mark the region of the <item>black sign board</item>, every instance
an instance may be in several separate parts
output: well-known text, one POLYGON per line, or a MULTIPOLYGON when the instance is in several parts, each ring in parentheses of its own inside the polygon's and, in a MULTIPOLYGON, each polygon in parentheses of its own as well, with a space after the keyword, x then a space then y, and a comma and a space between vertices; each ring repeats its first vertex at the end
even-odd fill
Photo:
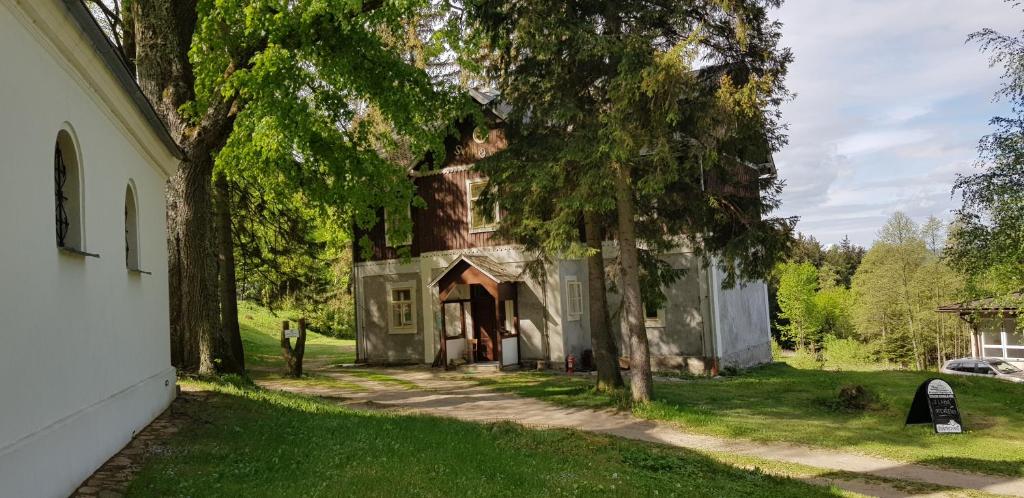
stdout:
POLYGON ((940 379, 929 379, 918 387, 906 421, 906 425, 923 424, 932 424, 937 434, 958 434, 963 432, 962 422, 953 391, 949 384, 940 379))

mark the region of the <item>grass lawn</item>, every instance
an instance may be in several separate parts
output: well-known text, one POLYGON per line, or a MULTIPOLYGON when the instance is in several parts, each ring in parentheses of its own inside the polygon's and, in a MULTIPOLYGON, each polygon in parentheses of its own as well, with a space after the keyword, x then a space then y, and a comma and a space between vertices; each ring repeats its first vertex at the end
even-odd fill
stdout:
MULTIPOLYGON (((967 432, 962 435, 936 435, 930 426, 903 427, 904 421, 917 386, 935 374, 925 372, 801 370, 785 363, 777 363, 733 377, 656 383, 654 403, 634 412, 640 417, 668 421, 694 432, 764 441, 785 441, 883 456, 898 460, 1003 475, 1024 476, 1024 386, 983 378, 943 376, 954 388, 967 432), (878 392, 884 407, 868 412, 848 412, 834 409, 829 405, 842 385, 860 384, 878 392)), ((583 407, 623 406, 623 399, 593 393, 590 378, 530 373, 475 379, 482 384, 568 406, 583 407)))
POLYGON ((839 491, 725 465, 699 453, 567 431, 535 431, 508 424, 483 425, 431 417, 355 411, 314 398, 251 387, 241 383, 182 381, 186 389, 206 391, 206 400, 179 405, 195 423, 188 424, 167 443, 167 450, 151 458, 130 486, 128 496, 477 496, 839 496, 839 491))
MULTIPOLYGON (((291 326, 297 328, 298 313, 285 310, 277 310, 276 314, 267 309, 250 302, 239 302, 239 317, 241 334, 246 358, 246 367, 250 369, 265 370, 279 370, 283 372, 286 368, 280 346, 281 321, 287 320, 291 322, 291 326)), ((325 336, 308 331, 304 359, 305 365, 316 364, 330 365, 355 362, 355 341, 325 336)))

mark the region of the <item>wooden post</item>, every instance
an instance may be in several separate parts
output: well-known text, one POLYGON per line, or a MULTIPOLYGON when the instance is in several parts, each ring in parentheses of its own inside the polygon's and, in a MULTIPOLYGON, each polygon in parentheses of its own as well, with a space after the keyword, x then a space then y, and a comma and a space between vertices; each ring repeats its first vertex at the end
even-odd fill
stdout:
POLYGON ((302 362, 306 338, 306 322, 304 318, 300 318, 298 322, 299 330, 294 349, 287 334, 290 325, 288 321, 283 321, 280 337, 282 353, 288 367, 289 375, 299 379, 302 375, 302 362))

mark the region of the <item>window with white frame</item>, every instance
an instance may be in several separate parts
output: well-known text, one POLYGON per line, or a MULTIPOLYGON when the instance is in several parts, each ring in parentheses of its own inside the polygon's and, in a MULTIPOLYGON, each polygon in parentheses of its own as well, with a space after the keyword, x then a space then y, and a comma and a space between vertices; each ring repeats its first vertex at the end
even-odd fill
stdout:
MULTIPOLYGON (((390 233, 394 226, 396 218, 389 210, 385 209, 384 219, 385 237, 387 246, 392 247, 398 247, 407 246, 412 244, 412 231, 408 232, 405 237, 397 239, 392 237, 390 233)), ((406 206, 406 215, 408 220, 412 220, 411 211, 411 206, 406 206)))
POLYGON ((505 300, 503 305, 504 313, 504 330, 507 335, 517 335, 517 330, 515 324, 515 304, 513 300, 505 300))
POLYGON ((1016 330, 1014 319, 1007 319, 991 325, 991 330, 981 333, 983 357, 996 357, 1017 360, 1024 359, 1024 335, 1016 330))
POLYGON ((568 277, 566 280, 566 307, 568 320, 573 321, 579 320, 582 316, 583 312, 583 300, 582 283, 578 281, 575 277, 568 277))
POLYGON ((470 233, 486 232, 495 230, 500 219, 500 211, 496 202, 493 211, 484 210, 478 206, 478 201, 488 184, 488 180, 468 180, 467 185, 468 207, 468 220, 470 233))
POLYGON ((664 308, 660 307, 655 307, 650 305, 644 304, 645 322, 645 327, 664 327, 664 308))
POLYGON ((413 283, 407 283, 403 284, 395 284, 388 287, 389 303, 389 329, 390 333, 415 333, 416 326, 415 288, 413 283))

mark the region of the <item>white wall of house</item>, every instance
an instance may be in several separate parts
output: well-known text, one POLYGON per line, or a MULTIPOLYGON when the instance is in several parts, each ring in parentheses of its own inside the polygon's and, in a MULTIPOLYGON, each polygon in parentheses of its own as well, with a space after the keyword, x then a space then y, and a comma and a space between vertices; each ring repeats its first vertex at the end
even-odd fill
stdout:
POLYGON ((175 372, 170 365, 164 195, 165 180, 177 162, 94 51, 60 0, 0 1, 0 203, 0 372, 0 497, 65 496, 167 406, 174 396, 175 372), (100 255, 97 259, 60 251, 55 241, 54 144, 62 128, 74 136, 81 162, 82 250, 100 255), (125 192, 130 182, 135 186, 138 204, 140 267, 151 275, 127 271, 125 253, 125 192))
POLYGON ((722 284, 726 275, 714 264, 708 270, 711 299, 712 324, 714 332, 715 351, 721 367, 730 367, 745 368, 771 362, 771 338, 767 286, 763 281, 738 282, 732 289, 723 289, 722 284))

